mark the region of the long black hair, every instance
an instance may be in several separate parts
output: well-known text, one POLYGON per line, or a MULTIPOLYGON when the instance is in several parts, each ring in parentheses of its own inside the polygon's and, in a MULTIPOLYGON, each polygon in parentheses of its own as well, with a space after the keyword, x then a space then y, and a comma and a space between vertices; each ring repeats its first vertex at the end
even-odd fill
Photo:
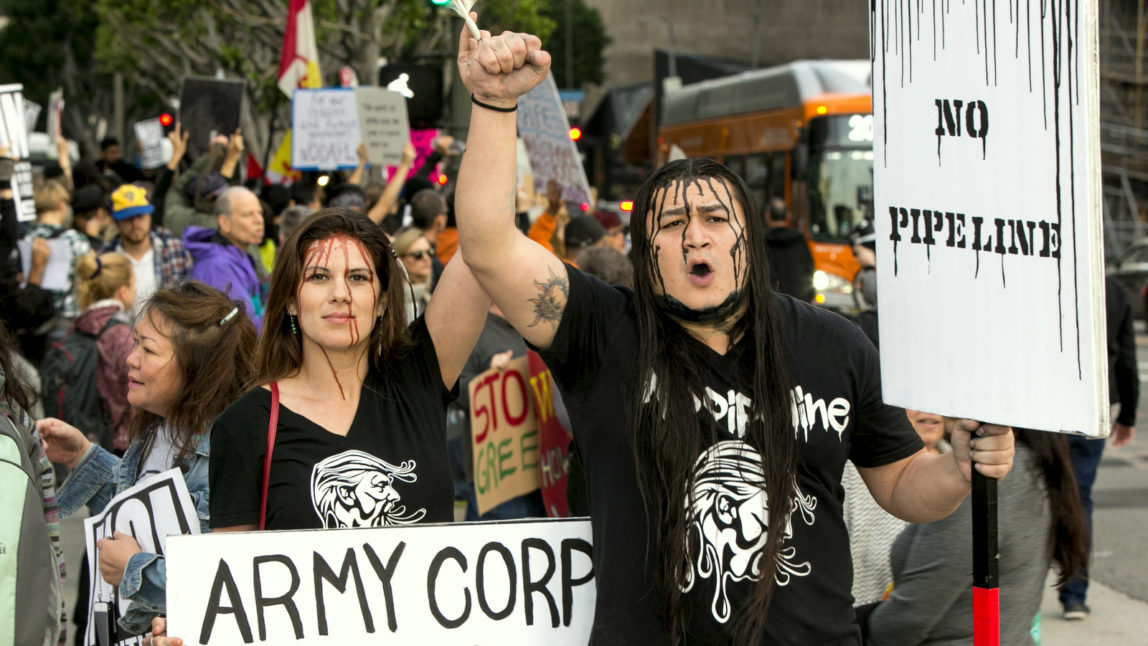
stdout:
POLYGON ((1067 440, 1063 434, 1015 428, 1014 432, 1016 441, 1029 447, 1034 452, 1036 459, 1032 475, 1045 491, 1048 498, 1051 516, 1048 537, 1048 549, 1057 565, 1058 575, 1057 586, 1063 586, 1071 576, 1081 576, 1086 569, 1088 555, 1084 512, 1071 462, 1067 440))
POLYGON ((700 399, 707 384, 699 376, 704 372, 687 331, 667 313, 662 276, 652 239, 658 232, 658 215, 667 204, 682 204, 687 187, 704 186, 727 206, 736 241, 730 252, 736 272, 746 271, 734 281, 745 284, 732 320, 727 320, 730 339, 752 354, 751 393, 752 403, 743 439, 763 458, 762 473, 746 479, 764 485, 769 503, 767 537, 757 562, 761 574, 747 602, 737 609, 731 625, 743 644, 760 642, 774 585, 775 565, 793 494, 798 446, 791 420, 790 393, 792 387, 775 313, 761 218, 742 179, 712 159, 672 161, 653 174, 638 191, 634 213, 641 217, 631 225, 635 271, 635 303, 640 339, 638 346, 639 381, 635 390, 634 442, 636 471, 653 543, 648 552, 659 565, 654 566, 657 588, 674 642, 685 640, 682 591, 701 545, 689 512, 694 494, 691 485, 697 459, 719 439, 712 423, 703 423, 694 406, 696 394, 700 399), (737 224, 732 204, 741 204, 745 222, 737 224))
POLYGON ((3 319, 0 317, 0 375, 3 379, 3 385, 0 396, 13 405, 27 412, 31 411, 37 400, 37 393, 24 380, 18 369, 15 356, 19 353, 19 346, 14 335, 10 333, 3 319))

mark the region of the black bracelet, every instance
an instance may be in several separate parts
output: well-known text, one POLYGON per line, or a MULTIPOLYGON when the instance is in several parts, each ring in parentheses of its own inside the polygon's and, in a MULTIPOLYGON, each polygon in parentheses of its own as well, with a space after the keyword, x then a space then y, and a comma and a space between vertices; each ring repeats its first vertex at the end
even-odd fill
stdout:
POLYGON ((514 106, 507 108, 498 107, 481 102, 472 93, 471 98, 473 103, 478 106, 493 111, 503 113, 511 113, 516 111, 517 107, 517 102, 514 106))

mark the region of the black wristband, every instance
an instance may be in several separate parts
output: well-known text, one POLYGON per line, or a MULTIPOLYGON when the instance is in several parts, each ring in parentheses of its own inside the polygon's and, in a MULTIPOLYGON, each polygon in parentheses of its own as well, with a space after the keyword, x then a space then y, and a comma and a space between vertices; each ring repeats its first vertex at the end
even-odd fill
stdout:
POLYGON ((0 180, 0 191, 6 190, 10 190, 12 186, 11 180, 0 180))
POLYGON ((517 107, 517 102, 514 106, 507 108, 498 107, 481 102, 472 94, 471 97, 473 103, 478 106, 488 110, 503 113, 511 113, 516 111, 517 107))

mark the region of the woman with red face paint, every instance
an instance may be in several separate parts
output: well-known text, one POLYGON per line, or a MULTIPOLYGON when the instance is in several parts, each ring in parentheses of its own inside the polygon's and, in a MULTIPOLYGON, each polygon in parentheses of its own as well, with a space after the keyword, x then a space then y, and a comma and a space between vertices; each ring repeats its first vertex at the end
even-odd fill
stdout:
POLYGON ((490 301, 459 257, 449 264, 439 282, 438 293, 423 315, 408 326, 404 305, 404 273, 382 229, 360 214, 346 209, 327 209, 310 218, 285 242, 272 275, 265 324, 256 355, 257 386, 221 415, 214 430, 210 485, 227 495, 212 498, 213 531, 381 526, 453 521, 453 488, 445 441, 446 404, 454 399, 455 381, 480 333, 490 301))

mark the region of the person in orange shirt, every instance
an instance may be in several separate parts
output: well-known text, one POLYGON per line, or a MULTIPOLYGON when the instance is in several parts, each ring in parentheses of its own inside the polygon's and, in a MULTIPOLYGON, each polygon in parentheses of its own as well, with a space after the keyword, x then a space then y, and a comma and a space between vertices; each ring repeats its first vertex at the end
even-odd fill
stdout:
POLYGON ((536 242, 552 253, 561 257, 565 257, 565 228, 570 219, 562 198, 562 186, 552 179, 547 182, 547 196, 548 204, 547 208, 532 225, 527 233, 527 237, 536 242))

